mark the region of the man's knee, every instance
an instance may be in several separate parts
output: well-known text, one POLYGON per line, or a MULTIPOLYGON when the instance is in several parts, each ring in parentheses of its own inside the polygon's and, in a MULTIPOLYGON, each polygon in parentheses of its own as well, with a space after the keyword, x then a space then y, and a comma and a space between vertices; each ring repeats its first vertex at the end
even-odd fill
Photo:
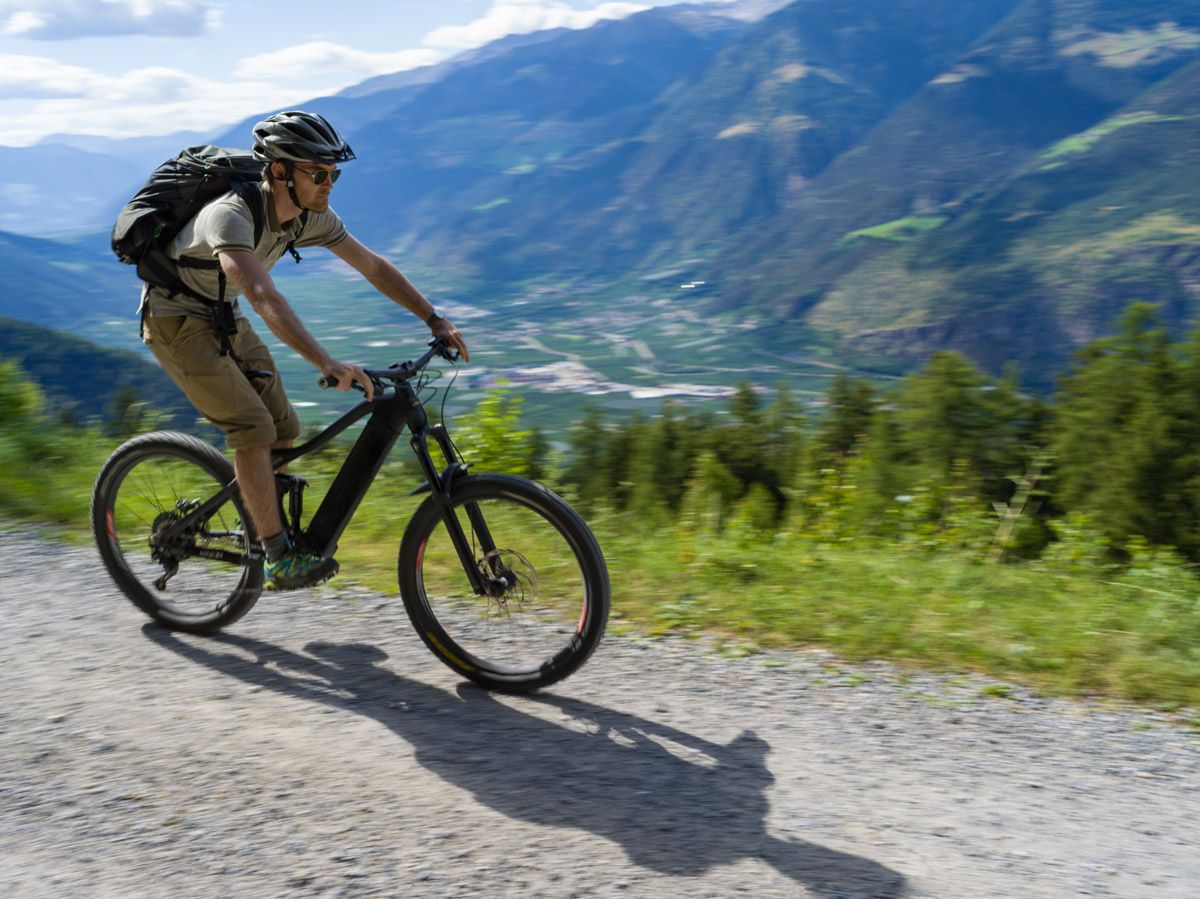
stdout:
POLYGON ((274 422, 275 436, 275 442, 281 444, 289 444, 297 439, 301 433, 301 423, 295 412, 289 405, 288 411, 284 419, 274 422))
POLYGON ((235 451, 261 448, 268 451, 278 438, 274 423, 269 421, 242 427, 224 428, 225 432, 226 444, 235 451))

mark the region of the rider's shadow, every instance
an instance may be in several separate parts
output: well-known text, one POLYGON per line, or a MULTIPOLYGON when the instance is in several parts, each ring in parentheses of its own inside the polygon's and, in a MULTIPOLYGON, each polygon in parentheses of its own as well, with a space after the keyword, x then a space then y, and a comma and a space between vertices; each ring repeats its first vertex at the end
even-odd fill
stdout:
POLYGON ((724 746, 664 725, 578 700, 539 694, 529 698, 560 710, 569 720, 561 725, 497 702, 486 691, 465 685, 455 695, 402 677, 378 665, 387 655, 372 645, 310 643, 304 655, 242 636, 221 634, 209 642, 238 648, 238 653, 217 652, 148 623, 143 632, 155 642, 191 660, 255 685, 363 714, 380 721, 414 746, 419 763, 448 782, 471 793, 477 801, 507 816, 543 825, 586 830, 619 844, 632 862, 657 872, 695 877, 711 867, 749 857, 763 860, 819 896, 898 897, 906 894, 904 876, 874 861, 806 842, 781 840, 766 833, 767 789, 774 779, 765 766, 768 744, 748 730, 724 746))

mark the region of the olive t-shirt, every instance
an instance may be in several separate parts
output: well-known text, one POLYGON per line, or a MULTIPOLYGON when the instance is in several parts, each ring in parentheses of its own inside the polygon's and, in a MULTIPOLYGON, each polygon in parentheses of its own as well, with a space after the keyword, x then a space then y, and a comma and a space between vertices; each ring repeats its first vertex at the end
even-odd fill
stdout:
MULTIPOLYGON (((314 246, 332 247, 347 236, 346 228, 335 211, 309 212, 302 230, 300 215, 282 229, 275 211, 271 185, 267 182, 260 182, 264 204, 263 229, 258 243, 254 246, 254 222, 248 203, 234 191, 209 202, 179 233, 168 249, 168 254, 175 259, 184 256, 215 261, 219 252, 237 249, 251 251, 269 271, 286 251, 288 243, 294 240, 296 248, 314 246)), ((150 315, 192 315, 211 318, 213 313, 207 305, 185 294, 169 295, 165 289, 146 285, 142 294, 150 315)), ((216 299, 219 294, 218 270, 179 267, 182 283, 201 294, 216 299)), ((237 302, 238 290, 231 282, 226 283, 225 300, 233 304, 235 315, 245 317, 237 302)))

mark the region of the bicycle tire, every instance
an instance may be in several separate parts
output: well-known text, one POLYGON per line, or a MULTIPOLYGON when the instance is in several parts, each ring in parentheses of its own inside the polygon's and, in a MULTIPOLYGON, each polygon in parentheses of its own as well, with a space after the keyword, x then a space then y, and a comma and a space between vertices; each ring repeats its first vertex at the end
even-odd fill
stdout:
POLYGON ((514 476, 489 474, 463 478, 454 483, 448 498, 429 496, 413 514, 402 539, 398 559, 399 587, 410 621, 429 649, 450 668, 486 688, 506 692, 530 692, 560 681, 578 669, 596 649, 603 635, 611 602, 607 568, 600 547, 584 520, 560 497, 537 483, 514 476), (512 585, 500 596, 479 596, 473 589, 451 542, 444 517, 449 512, 464 525, 478 570, 493 562, 502 565, 512 585), (495 553, 483 555, 475 525, 467 518, 472 504, 480 510, 495 541, 495 553))
POLYGON ((92 530, 102 560, 113 581, 139 609, 168 628, 196 633, 212 633, 238 620, 253 607, 261 593, 263 577, 261 560, 248 556, 249 544, 256 538, 239 493, 172 548, 165 548, 153 541, 159 531, 235 479, 232 463, 214 447, 189 435, 175 432, 156 432, 135 438, 118 447, 103 464, 94 487, 91 503, 92 530), (211 550, 242 558, 240 562, 216 561, 191 554, 198 550, 211 550))

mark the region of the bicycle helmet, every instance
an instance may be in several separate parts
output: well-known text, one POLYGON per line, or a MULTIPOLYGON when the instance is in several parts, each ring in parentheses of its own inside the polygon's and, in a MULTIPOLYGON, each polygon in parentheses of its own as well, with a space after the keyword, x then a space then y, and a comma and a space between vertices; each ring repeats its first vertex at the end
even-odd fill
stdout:
POLYGON ((356 159, 353 150, 325 118, 318 114, 294 110, 277 113, 256 124, 253 129, 253 155, 263 162, 310 162, 334 164, 356 159))

